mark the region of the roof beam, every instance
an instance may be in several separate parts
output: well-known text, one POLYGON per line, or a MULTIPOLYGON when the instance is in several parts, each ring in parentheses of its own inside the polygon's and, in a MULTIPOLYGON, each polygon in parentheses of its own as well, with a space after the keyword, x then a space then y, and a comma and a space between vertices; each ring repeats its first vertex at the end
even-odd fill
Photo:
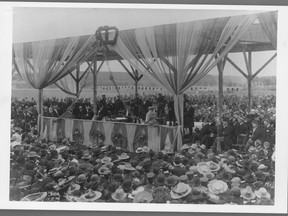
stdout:
POLYGON ((263 64, 263 66, 258 69, 252 76, 252 80, 253 79, 267 66, 277 55, 277 53, 275 53, 267 62, 263 64))
POLYGON ((247 80, 248 77, 246 73, 245 75, 245 72, 240 68, 227 56, 226 59, 233 67, 234 65, 234 68, 238 70, 247 80))

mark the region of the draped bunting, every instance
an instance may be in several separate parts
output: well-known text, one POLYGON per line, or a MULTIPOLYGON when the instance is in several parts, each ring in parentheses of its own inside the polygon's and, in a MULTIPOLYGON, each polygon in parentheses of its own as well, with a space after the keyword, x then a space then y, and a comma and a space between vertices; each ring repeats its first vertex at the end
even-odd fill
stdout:
POLYGON ((104 122, 106 123, 103 123, 105 135, 106 139, 105 137, 105 145, 109 145, 112 144, 111 137, 114 124, 113 126, 113 124, 109 122, 104 122))
POLYGON ((148 140, 148 134, 147 127, 144 125, 137 125, 135 129, 136 129, 135 132, 133 146, 134 150, 135 150, 139 147, 147 146, 148 140))
MULTIPOLYGON (((81 145, 86 145, 90 143, 98 145, 102 140, 106 146, 111 145, 119 146, 119 143, 115 142, 114 135, 121 134, 126 140, 125 145, 121 145, 122 148, 131 151, 135 151, 140 146, 148 146, 154 151, 158 152, 164 149, 167 138, 168 137, 170 144, 175 139, 177 128, 172 126, 165 126, 159 125, 155 126, 134 124, 132 123, 123 123, 100 121, 70 119, 59 119, 47 117, 42 117, 43 121, 43 126, 41 132, 41 137, 50 140, 55 141, 59 139, 68 138, 81 145), (140 135, 144 137, 144 139, 139 139, 140 135), (95 135, 99 135, 98 140, 95 135), (62 137, 64 133, 65 137, 62 137)), ((177 150, 177 147, 172 145, 172 149, 177 150)))
POLYGON ((137 126, 135 128, 135 125, 131 124, 126 124, 127 137, 128 145, 127 149, 130 151, 134 151, 136 150, 133 144, 134 144, 134 141, 133 143, 135 135, 137 126))
POLYGON ((120 32, 116 45, 108 47, 118 52, 120 56, 127 60, 130 64, 143 73, 147 74, 174 95, 174 107, 178 125, 178 139, 177 144, 179 149, 182 145, 183 105, 183 92, 203 78, 234 46, 249 27, 255 20, 256 20, 257 15, 240 16, 223 18, 175 24, 157 26, 139 29, 123 31, 120 32), (219 53, 219 57, 215 56, 219 53))
POLYGON ((91 129, 89 133, 90 141, 93 144, 99 144, 100 142, 104 142, 106 138, 105 135, 105 131, 104 129, 103 122, 93 121, 92 124, 91 129))
POLYGON ((128 149, 128 143, 127 134, 126 125, 124 124, 118 123, 114 123, 114 126, 112 132, 111 138, 113 145, 117 147, 121 147, 123 149, 128 149))
POLYGON ((82 145, 84 142, 84 129, 83 120, 74 120, 73 128, 72 132, 73 142, 74 140, 77 144, 82 145))
POLYGON ((275 49, 277 49, 277 12, 269 12, 267 13, 263 13, 259 14, 258 18, 261 25, 267 37, 268 37, 274 48, 275 49))
POLYGON ((66 40, 59 39, 43 41, 14 44, 13 47, 13 62, 16 70, 24 81, 36 89, 42 89, 56 82, 74 70, 76 66, 80 65, 90 57, 95 51, 95 36, 82 36, 80 37, 73 37, 66 40))
POLYGON ((90 133, 90 130, 92 126, 92 122, 90 121, 83 121, 83 128, 84 132, 83 134, 84 138, 83 141, 84 145, 88 145, 90 142, 90 135, 89 137, 90 133))

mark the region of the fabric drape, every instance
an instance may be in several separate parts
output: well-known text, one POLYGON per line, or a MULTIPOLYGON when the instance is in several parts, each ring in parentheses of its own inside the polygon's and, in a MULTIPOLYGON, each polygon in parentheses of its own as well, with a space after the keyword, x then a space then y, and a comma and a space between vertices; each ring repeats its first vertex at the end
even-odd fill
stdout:
POLYGON ((274 12, 270 12, 264 13, 259 14, 258 19, 266 35, 269 39, 272 44, 274 49, 277 49, 277 18, 278 14, 275 10, 274 12))
POLYGON ((13 62, 16 69, 22 79, 36 89, 42 89, 54 83, 73 71, 76 67, 88 59, 95 51, 95 37, 91 35, 92 36, 83 36, 61 39, 14 44, 13 47, 13 62))
POLYGON ((127 139, 128 145, 127 149, 132 152, 135 150, 133 144, 133 142, 135 134, 136 128, 138 126, 136 126, 132 124, 126 124, 127 139))
POLYGON ((177 145, 179 150, 182 144, 183 122, 183 92, 203 78, 235 45, 248 27, 256 20, 257 15, 240 16, 214 19, 175 24, 165 25, 125 31, 120 32, 116 45, 109 47, 119 53, 120 56, 127 60, 130 64, 143 73, 147 74, 174 95, 174 105, 175 113, 178 125, 178 138, 177 145), (220 56, 214 60, 217 54, 220 56))

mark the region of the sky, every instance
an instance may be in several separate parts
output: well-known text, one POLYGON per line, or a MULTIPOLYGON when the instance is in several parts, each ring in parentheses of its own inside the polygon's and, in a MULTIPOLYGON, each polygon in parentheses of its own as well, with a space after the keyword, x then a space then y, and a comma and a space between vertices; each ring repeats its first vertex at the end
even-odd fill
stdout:
MULTIPOLYGON (((145 27, 172 23, 176 23, 213 18, 220 17, 233 16, 261 12, 257 10, 212 10, 174 9, 145 9, 119 8, 115 9, 111 8, 26 8, 20 7, 13 9, 13 43, 17 43, 31 41, 35 41, 59 38, 83 35, 89 35, 94 34, 97 28, 104 25, 115 26, 120 30, 145 27)), ((255 71, 263 65, 275 52, 262 52, 253 54, 253 71, 255 71)), ((273 60, 258 76, 276 75, 276 60, 273 60)), ((244 59, 242 54, 231 54, 230 57, 240 68, 245 69, 244 59)), ((242 76, 228 63, 225 68, 224 73, 230 75, 237 75, 242 76)), ((125 71, 117 62, 110 62, 109 64, 112 71, 125 71)), ((209 73, 217 75, 217 69, 215 68, 209 73)), ((102 67, 102 71, 108 71, 106 64, 102 67)))

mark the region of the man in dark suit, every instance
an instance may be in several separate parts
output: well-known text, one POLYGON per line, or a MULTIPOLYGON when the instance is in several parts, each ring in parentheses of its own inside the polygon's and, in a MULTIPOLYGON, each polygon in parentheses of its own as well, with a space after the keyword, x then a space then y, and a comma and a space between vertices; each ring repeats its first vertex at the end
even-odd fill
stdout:
POLYGON ((265 141, 267 141, 271 144, 275 144, 275 129, 273 125, 273 122, 272 121, 267 119, 268 120, 264 120, 265 131, 266 133, 265 141))
POLYGON ((194 122, 194 115, 195 111, 193 107, 189 102, 188 100, 185 100, 184 105, 184 128, 188 128, 189 129, 189 133, 191 136, 193 132, 194 122))
POLYGON ((260 140, 263 143, 265 140, 266 135, 264 127, 259 123, 260 122, 255 120, 255 121, 252 122, 252 128, 253 126, 251 133, 244 149, 244 151, 247 151, 251 145, 254 145, 254 143, 256 140, 260 140))
POLYGON ((233 145, 235 140, 234 138, 235 136, 233 127, 231 122, 227 121, 229 120, 224 118, 222 121, 223 123, 223 135, 224 139, 223 146, 223 150, 228 150, 232 148, 232 143, 233 145))

